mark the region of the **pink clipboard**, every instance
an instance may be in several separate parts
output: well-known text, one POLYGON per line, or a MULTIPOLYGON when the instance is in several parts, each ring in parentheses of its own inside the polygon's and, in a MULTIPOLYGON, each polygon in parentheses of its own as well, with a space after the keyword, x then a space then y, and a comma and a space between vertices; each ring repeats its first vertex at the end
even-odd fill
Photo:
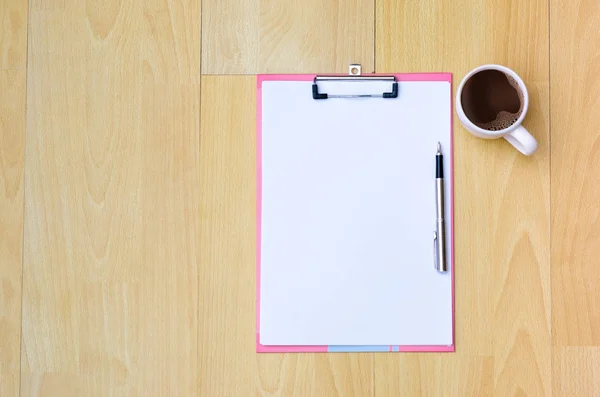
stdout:
MULTIPOLYGON (((455 299, 454 286, 455 280, 454 259, 454 249, 452 249, 451 266, 450 270, 451 274, 452 340, 451 345, 385 345, 363 346, 296 346, 286 345, 280 346, 264 345, 260 343, 261 249, 262 188, 262 86, 264 81, 313 81, 317 75, 313 74, 258 74, 257 79, 257 99, 256 104, 257 108, 256 129, 256 187, 257 191, 256 202, 256 352, 261 353, 341 352, 455 352, 455 299)), ((452 73, 409 73, 407 74, 393 74, 398 82, 406 82, 410 81, 421 82, 448 82, 452 86, 452 73)), ((450 245, 454 248, 454 178, 452 178, 449 188, 450 206, 450 245)), ((450 172, 454 173, 453 126, 452 111, 450 114, 450 172)), ((452 95, 449 103, 452 107, 452 95)))

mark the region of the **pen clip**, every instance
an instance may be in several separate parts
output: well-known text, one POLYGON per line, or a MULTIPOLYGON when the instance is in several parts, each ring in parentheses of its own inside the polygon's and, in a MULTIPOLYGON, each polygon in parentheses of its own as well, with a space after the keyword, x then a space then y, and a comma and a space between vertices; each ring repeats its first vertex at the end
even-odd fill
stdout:
POLYGON ((435 271, 436 269, 437 271, 439 267, 438 260, 437 252, 438 252, 437 248, 438 240, 437 233, 435 230, 433 233, 434 237, 433 242, 434 260, 433 262, 435 271))

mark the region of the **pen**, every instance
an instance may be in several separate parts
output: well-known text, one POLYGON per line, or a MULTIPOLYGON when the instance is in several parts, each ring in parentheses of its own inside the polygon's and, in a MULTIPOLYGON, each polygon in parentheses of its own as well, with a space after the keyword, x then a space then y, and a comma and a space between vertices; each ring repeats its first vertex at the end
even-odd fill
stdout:
POLYGON ((435 265, 437 271, 442 272, 447 272, 446 245, 445 220, 444 221, 445 210, 444 184, 443 165, 443 156, 441 150, 441 145, 438 141, 437 147, 436 160, 436 232, 434 232, 434 249, 436 258, 435 265))

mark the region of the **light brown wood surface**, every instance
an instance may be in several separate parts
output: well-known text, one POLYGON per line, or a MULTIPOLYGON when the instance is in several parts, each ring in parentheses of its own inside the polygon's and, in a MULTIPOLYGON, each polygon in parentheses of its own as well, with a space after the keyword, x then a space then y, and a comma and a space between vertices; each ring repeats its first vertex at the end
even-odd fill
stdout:
POLYGON ((19 0, 4 0, 0 2, 0 69, 23 69, 26 67, 27 49, 27 15, 28 5, 27 1, 19 0))
POLYGON ((27 2, 18 0, 0 0, 0 397, 14 397, 19 396, 20 370, 22 283, 24 177, 24 155, 26 110, 27 8, 27 2))
POLYGON ((310 0, 297 1, 279 0, 203 0, 202 49, 202 70, 203 74, 278 73, 314 73, 336 71, 346 72, 350 63, 361 63, 365 72, 374 72, 374 0, 334 0, 330 1, 310 0))
POLYGON ((592 0, 581 0, 570 2, 551 0, 550 68, 551 96, 551 148, 552 302, 553 366, 553 391, 560 396, 600 396, 600 233, 600 186, 597 182, 600 177, 600 127, 595 118, 593 109, 600 108, 600 81, 597 77, 600 70, 600 2, 592 0))
POLYGON ((129 2, 114 1, 32 2, 29 19, 28 98, 27 115, 23 281, 23 331, 21 395, 32 396, 193 396, 197 388, 198 358, 197 339, 200 202, 199 166, 200 32, 200 3, 194 0, 173 2, 157 0, 129 2))
POLYGON ((600 239, 596 230, 600 229, 600 130, 594 118, 600 102, 600 32, 600 3, 594 0, 457 0, 452 2, 395 0, 318 2, 182 0, 111 1, 9 0, 0 3, 0 370, 0 396, 378 396, 600 396, 600 239), (255 73, 346 72, 349 62, 363 63, 363 73, 447 71, 454 73, 454 88, 467 71, 483 63, 500 63, 515 69, 527 83, 531 99, 526 125, 540 144, 533 157, 522 156, 504 140, 484 141, 470 136, 455 119, 456 354, 255 354, 255 73))
POLYGON ((26 84, 25 70, 0 70, 0 396, 18 397, 20 372, 21 306, 22 245, 24 182, 24 148, 26 84))

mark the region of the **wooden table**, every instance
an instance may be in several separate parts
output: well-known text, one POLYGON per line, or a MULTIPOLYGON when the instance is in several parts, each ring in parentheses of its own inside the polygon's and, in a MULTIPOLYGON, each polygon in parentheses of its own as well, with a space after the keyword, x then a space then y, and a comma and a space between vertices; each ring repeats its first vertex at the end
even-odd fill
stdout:
POLYGON ((0 397, 33 396, 304 396, 600 396, 600 131, 597 120, 600 103, 600 4, 597 0, 376 0, 302 1, 270 0, 87 0, 3 0, 0 9, 0 397), (502 140, 477 140, 455 122, 456 318, 456 354, 255 354, 255 185, 255 73, 345 72, 350 62, 362 63, 363 72, 414 72, 445 71, 454 73, 454 88, 468 70, 483 63, 501 63, 518 71, 529 87, 532 102, 526 124, 540 144, 533 157, 524 157, 502 140))

